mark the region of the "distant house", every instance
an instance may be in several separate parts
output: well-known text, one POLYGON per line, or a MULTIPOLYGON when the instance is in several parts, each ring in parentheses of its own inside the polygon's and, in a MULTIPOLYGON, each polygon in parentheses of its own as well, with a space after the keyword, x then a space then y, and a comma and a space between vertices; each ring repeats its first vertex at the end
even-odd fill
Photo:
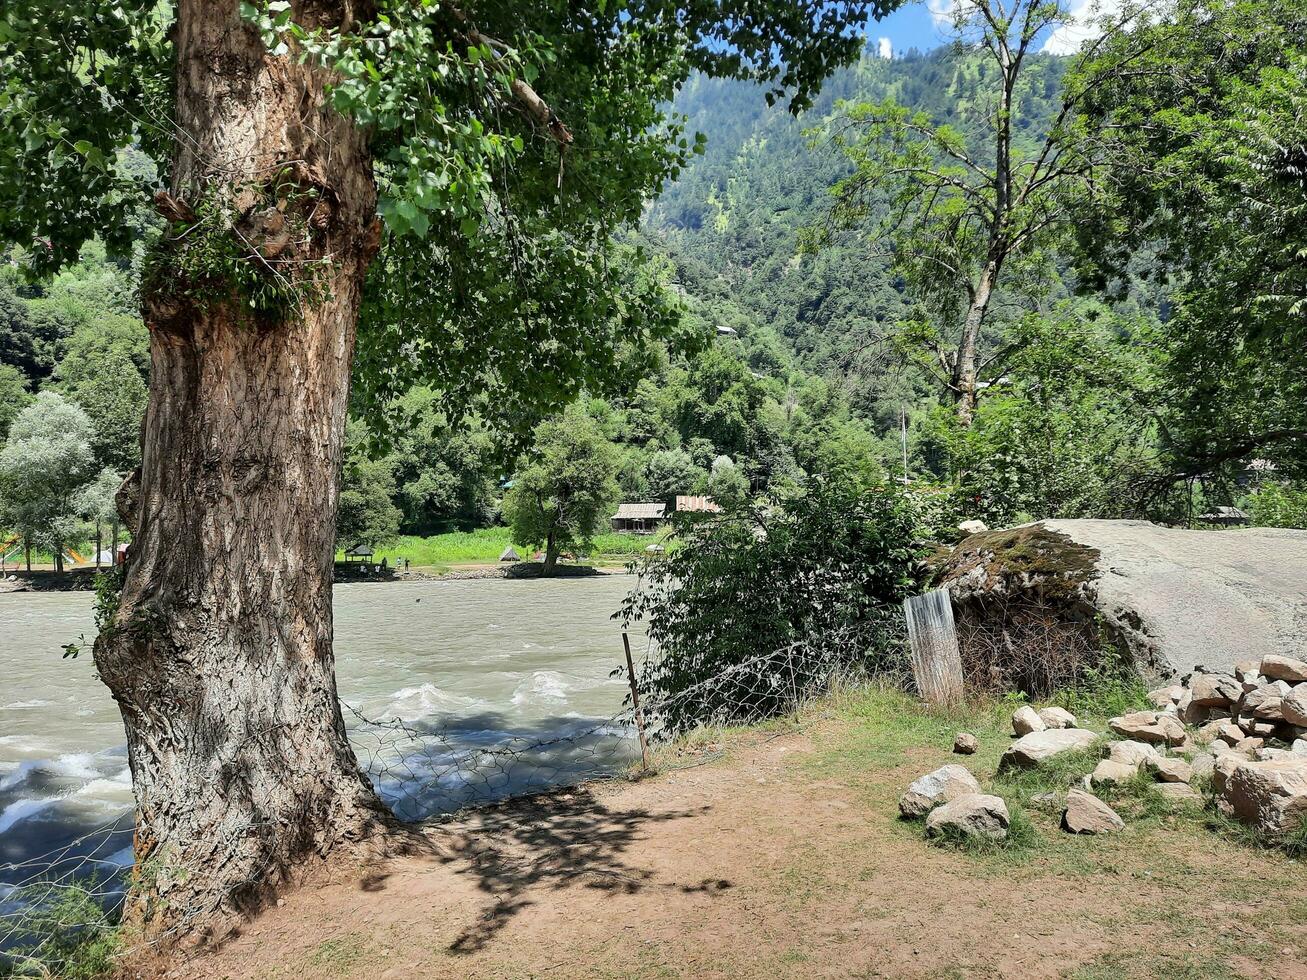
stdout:
POLYGON ((675 510, 679 513, 693 512, 698 513, 722 513, 722 508, 713 501, 711 497, 703 495, 680 495, 676 496, 675 510))
POLYGON ((726 326, 716 326, 716 333, 718 337, 737 337, 737 332, 734 328, 726 326))
POLYGON ((617 511, 611 518, 612 529, 619 532, 652 533, 664 522, 666 508, 664 503, 642 502, 640 503, 621 503, 617 511))

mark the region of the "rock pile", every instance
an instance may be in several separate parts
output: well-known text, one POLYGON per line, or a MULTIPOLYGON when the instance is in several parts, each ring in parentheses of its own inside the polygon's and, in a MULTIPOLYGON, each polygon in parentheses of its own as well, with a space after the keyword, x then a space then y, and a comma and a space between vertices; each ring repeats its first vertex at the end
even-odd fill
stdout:
POLYGON ((1237 664, 1233 673, 1196 669, 1175 684, 1150 692, 1148 698, 1160 710, 1131 714, 1109 723, 1114 731, 1141 733, 1136 737, 1159 743, 1158 732, 1167 732, 1166 743, 1189 748, 1194 742, 1208 746, 1209 752, 1194 755, 1191 766, 1176 766, 1172 760, 1144 761, 1167 784, 1187 783, 1195 772, 1209 772, 1219 809, 1271 835, 1287 833, 1307 817, 1307 662, 1280 655, 1268 655, 1259 660, 1237 664), (1172 740, 1177 730, 1183 734, 1179 741, 1172 740), (1198 726, 1191 736, 1185 726, 1198 726))
POLYGON ((926 817, 926 833, 932 837, 953 833, 967 837, 984 837, 998 842, 1006 838, 1010 817, 1003 799, 985 794, 973 774, 963 766, 951 763, 915 780, 900 800, 900 814, 906 818, 926 817))
MULTIPOLYGON (((1259 661, 1241 664, 1231 674, 1197 668, 1177 683, 1149 692, 1148 699, 1157 709, 1132 712, 1108 721, 1111 739, 1092 773, 1066 793, 1061 826, 1070 833, 1093 834, 1120 831, 1125 826, 1119 815, 1091 790, 1148 776, 1155 791, 1178 802, 1203 804, 1205 797, 1192 783, 1209 777, 1218 808, 1272 836, 1293 832, 1307 820, 1307 662, 1270 654, 1259 661)), ((925 817, 928 837, 949 833, 1005 840, 1011 816, 1000 797, 985 794, 972 772, 953 763, 917 779, 900 800, 900 813, 907 818, 925 817)), ((1092 748, 1102 736, 1080 727, 1074 715, 1062 708, 1021 706, 1011 717, 1015 739, 1003 754, 998 768, 1035 768, 1064 752, 1092 748)), ((977 739, 968 733, 958 733, 953 751, 969 754, 977 749, 977 739)), ((1055 803, 1062 794, 1045 794, 1055 803)))
POLYGON ((1159 715, 1175 719, 1187 725, 1198 726, 1209 739, 1217 739, 1241 750, 1251 752, 1264 747, 1269 740, 1279 740, 1296 754, 1307 754, 1307 662, 1269 654, 1261 660, 1238 664, 1233 674, 1196 669, 1176 684, 1149 693, 1149 700, 1159 707, 1159 715))

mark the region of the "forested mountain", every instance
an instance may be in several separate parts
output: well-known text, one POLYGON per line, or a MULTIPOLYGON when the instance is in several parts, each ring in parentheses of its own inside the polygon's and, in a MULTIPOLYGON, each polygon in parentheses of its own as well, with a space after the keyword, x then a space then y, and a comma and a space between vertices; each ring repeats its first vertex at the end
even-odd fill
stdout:
MULTIPOLYGON (((778 106, 768 107, 754 86, 696 77, 677 98, 676 109, 686 115, 690 129, 708 134, 705 152, 649 209, 645 234, 676 261, 682 284, 701 315, 738 331, 756 369, 791 354, 801 367, 841 381, 856 407, 883 428, 896 424, 899 408, 931 392, 931 385, 918 372, 903 372, 901 360, 887 356, 886 333, 909 314, 904 285, 864 236, 848 235, 815 255, 799 255, 800 229, 821 224, 832 203, 830 189, 851 167, 830 144, 831 129, 842 127, 838 106, 844 101, 880 103, 889 98, 926 115, 936 124, 956 125, 978 144, 978 119, 992 108, 994 79, 979 53, 949 46, 925 54, 912 51, 891 61, 867 52, 858 65, 837 72, 826 84, 811 110, 796 118, 778 106)), ((1020 138, 1030 142, 1041 138, 1056 108, 1065 59, 1040 55, 1029 64, 1017 127, 1020 138)))

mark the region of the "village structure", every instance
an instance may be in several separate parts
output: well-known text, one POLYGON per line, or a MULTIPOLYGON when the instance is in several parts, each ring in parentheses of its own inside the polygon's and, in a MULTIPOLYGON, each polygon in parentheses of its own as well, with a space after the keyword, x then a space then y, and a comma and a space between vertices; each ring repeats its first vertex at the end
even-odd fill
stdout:
MULTIPOLYGON (((664 502, 622 502, 610 519, 613 532, 647 534, 656 532, 669 516, 664 502)), ((709 497, 702 495, 678 495, 675 500, 674 513, 720 513, 722 508, 709 497)))

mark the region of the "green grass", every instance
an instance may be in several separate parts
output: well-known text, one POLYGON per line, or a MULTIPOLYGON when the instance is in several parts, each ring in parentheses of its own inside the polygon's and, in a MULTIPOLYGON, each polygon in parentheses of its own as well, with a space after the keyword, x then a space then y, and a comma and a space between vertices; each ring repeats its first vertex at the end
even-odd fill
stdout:
MULTIPOLYGON (((1125 819, 1129 838, 1110 844, 1089 842, 1058 829, 1066 791, 1092 772, 1112 739, 1106 736, 1086 749, 1059 754, 1037 768, 998 770, 1002 752, 1012 743, 1011 714, 1016 702, 1012 699, 975 703, 952 709, 924 708, 917 699, 891 688, 875 686, 836 693, 822 711, 840 724, 841 732, 809 763, 816 771, 867 785, 868 804, 888 812, 897 805, 897 796, 913 778, 949 762, 963 765, 976 775, 985 791, 1004 799, 1011 819, 1007 841, 937 839, 931 843, 957 849, 997 872, 1022 864, 1059 864, 1066 873, 1091 873, 1115 848, 1136 846, 1156 828, 1181 824, 1201 833, 1205 815, 1199 807, 1179 805, 1158 792, 1146 772, 1124 785, 1095 787, 1094 792, 1125 819), (951 753, 954 736, 964 730, 978 737, 979 751, 964 757, 951 753), (866 780, 866 772, 900 770, 903 777, 887 785, 866 780)), ((1105 732, 1107 717, 1083 712, 1077 717, 1081 728, 1105 732)), ((924 836, 924 819, 899 823, 909 834, 924 836)), ((1097 704, 1123 705, 1118 691, 1097 704)), ((1082 708, 1096 701, 1083 696, 1078 703, 1082 708)))
MULTIPOLYGON (((470 531, 454 532, 423 537, 403 536, 390 545, 375 549, 374 560, 379 562, 384 558, 392 566, 400 559, 407 559, 415 566, 429 567, 493 563, 497 561, 504 548, 512 543, 510 529, 506 527, 493 527, 470 531)), ((661 540, 659 536, 606 533, 595 537, 595 548, 589 557, 592 561, 623 561, 643 554, 646 547, 661 540)), ((529 559, 530 550, 518 547, 518 553, 529 559)), ((337 560, 343 560, 343 551, 337 553, 337 560)))
POLYGON ((20 902, 30 902, 30 910, 14 938, 19 941, 7 952, 15 958, 11 973, 4 957, 0 955, 0 976, 53 976, 69 980, 93 980, 110 974, 121 945, 119 930, 88 889, 78 885, 60 886, 28 886, 10 897, 20 902))
POLYGON ((363 935, 351 933, 341 937, 329 939, 321 942, 309 959, 310 965, 319 969, 333 976, 344 976, 350 973, 363 958, 366 950, 363 935))

